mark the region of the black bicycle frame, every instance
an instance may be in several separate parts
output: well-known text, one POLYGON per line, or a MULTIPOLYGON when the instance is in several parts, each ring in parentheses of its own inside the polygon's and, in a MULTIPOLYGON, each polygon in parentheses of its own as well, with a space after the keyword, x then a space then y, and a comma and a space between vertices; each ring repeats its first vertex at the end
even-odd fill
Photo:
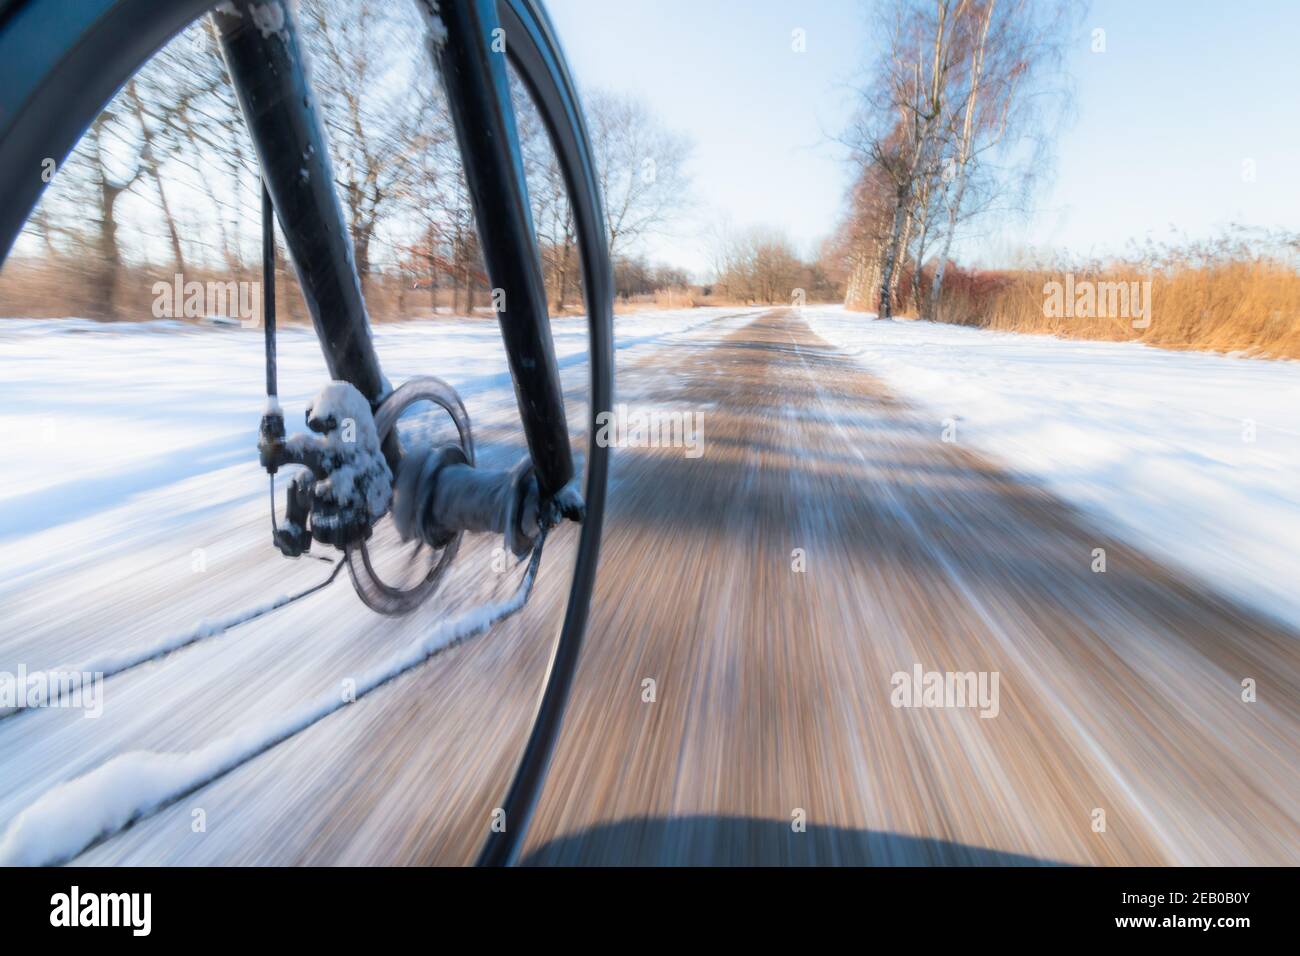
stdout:
POLYGON ((349 381, 375 405, 387 390, 374 351, 351 242, 335 187, 333 170, 323 126, 307 76, 297 26, 287 5, 277 31, 261 29, 245 3, 218 8, 212 14, 236 96, 256 151, 264 183, 272 201, 332 378, 349 381))
MULTIPOLYGON (((509 55, 537 101, 575 202, 591 347, 590 431, 612 402, 611 277, 595 170, 580 111, 551 26, 537 0, 441 0, 420 0, 440 41, 434 49, 447 89, 492 284, 506 295, 499 318, 530 453, 543 495, 550 496, 572 479, 573 463, 517 139, 505 65, 509 55)), ((233 0, 240 17, 218 19, 232 78, 331 373, 355 385, 374 402, 388 389, 374 351, 361 290, 325 144, 290 3, 261 3, 255 17, 249 0, 233 0)), ((63 163, 95 116, 145 60, 196 18, 217 5, 211 0, 0 0, 0 263, 6 257, 55 168, 63 163)), ((503 805, 511 827, 489 835, 479 863, 512 863, 546 775, 580 653, 597 565, 609 459, 607 447, 589 449, 584 520, 566 615, 528 742, 503 805)))
MULTIPOLYGON (((441 5, 447 36, 438 53, 462 150, 488 273, 500 304, 499 319, 526 439, 544 500, 551 497, 574 476, 567 424, 515 128, 502 47, 492 32, 499 27, 494 0, 460 0, 441 5)), ((279 5, 284 21, 266 25, 253 15, 251 0, 237 0, 214 13, 231 78, 332 376, 352 383, 375 405, 389 390, 375 354, 348 230, 337 196, 323 127, 307 77, 300 38, 290 4, 279 5)), ((40 24, 41 44, 0 50, 0 169, 7 173, 0 185, 0 258, 2 262, 49 177, 41 174, 51 160, 61 163, 84 130, 84 122, 61 109, 73 83, 106 99, 112 94, 111 77, 153 51, 145 46, 157 29, 137 29, 111 0, 83 0, 74 17, 57 4, 21 4, 0 1, 0 23, 17 16, 40 24), (39 85, 68 39, 84 32, 83 57, 104 69, 39 85), (60 146, 48 160, 36 143, 9 134, 10 119, 28 110, 47 117, 40 135, 60 146)), ((212 0, 175 0, 153 10, 151 27, 178 30, 210 4, 212 0)))
MULTIPOLYGON (((474 207, 526 439, 543 499, 549 499, 573 477, 574 471, 562 395, 523 172, 503 55, 490 51, 497 22, 494 0, 443 4, 447 38, 439 53, 474 207)), ((227 13, 213 12, 228 70, 332 377, 350 382, 376 406, 388 390, 375 354, 351 241, 334 185, 334 176, 323 125, 305 71, 301 40, 289 6, 271 31, 251 15, 248 2, 239 2, 227 13)), ((385 450, 394 466, 399 452, 395 445, 385 450)))
POLYGON ((550 498, 574 476, 563 399, 549 323, 539 252, 535 239, 506 66, 507 37, 500 24, 495 0, 467 0, 442 4, 439 13, 447 38, 437 49, 440 70, 447 93, 489 275, 519 407, 542 498, 550 498))

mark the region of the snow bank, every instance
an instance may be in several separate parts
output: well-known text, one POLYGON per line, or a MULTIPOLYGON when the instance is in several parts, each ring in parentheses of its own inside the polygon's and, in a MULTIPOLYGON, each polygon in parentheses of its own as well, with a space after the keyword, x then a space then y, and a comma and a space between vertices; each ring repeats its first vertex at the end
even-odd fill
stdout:
POLYGON ((874 321, 872 317, 835 308, 804 309, 804 316, 822 337, 851 354, 899 396, 920 406, 933 420, 937 433, 946 419, 955 422, 957 439, 1039 482, 1146 551, 1191 570, 1223 592, 1300 627, 1300 427, 1300 363, 1163 350, 1133 343, 1094 342, 995 332, 917 321, 874 321))

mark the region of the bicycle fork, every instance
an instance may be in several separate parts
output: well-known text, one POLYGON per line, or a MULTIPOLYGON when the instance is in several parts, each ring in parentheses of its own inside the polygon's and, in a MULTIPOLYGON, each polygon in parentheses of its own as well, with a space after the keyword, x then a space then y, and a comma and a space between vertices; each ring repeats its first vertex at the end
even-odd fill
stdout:
MULTIPOLYGON (((563 516, 580 521, 584 508, 576 486, 564 404, 551 334, 503 54, 493 50, 496 15, 492 0, 443 5, 444 43, 431 44, 444 77, 460 144, 532 466, 501 472, 474 472, 472 463, 441 456, 450 465, 422 481, 430 507, 439 509, 426 523, 441 535, 456 531, 501 530, 516 553, 563 516)), ((379 367, 347 226, 338 197, 324 126, 310 85, 300 33, 290 5, 237 0, 212 14, 233 86, 261 166, 264 186, 280 225, 332 378, 352 384, 369 402, 378 422, 392 390, 379 367)), ((313 464, 299 461, 272 404, 262 427, 261 461, 271 474, 284 464, 313 464)), ((397 476, 403 452, 392 424, 381 432, 383 454, 397 476)), ((273 329, 268 328, 268 383, 274 381, 273 329)))

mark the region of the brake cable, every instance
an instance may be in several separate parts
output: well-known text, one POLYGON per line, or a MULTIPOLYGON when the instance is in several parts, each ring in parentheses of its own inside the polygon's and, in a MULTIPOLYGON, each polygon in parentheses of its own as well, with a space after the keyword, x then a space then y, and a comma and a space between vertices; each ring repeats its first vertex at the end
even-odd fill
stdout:
MULTIPOLYGON (((263 437, 283 441, 285 434, 283 414, 278 400, 276 333, 274 209, 268 188, 263 180, 261 195, 262 257, 262 322, 264 333, 264 352, 266 404, 260 428, 263 437)), ((272 532, 278 531, 275 513, 275 476, 278 466, 273 460, 265 463, 269 476, 272 532)))
MULTIPOLYGON (((276 254, 274 228, 275 220, 274 206, 267 186, 263 179, 261 193, 262 282, 262 322, 264 333, 264 350, 266 405, 260 426, 262 438, 282 442, 285 437, 284 417, 278 399, 275 279, 276 254)), ((336 561, 324 556, 308 554, 311 558, 333 565, 333 570, 326 580, 284 601, 277 609, 316 592, 335 580, 345 559, 341 557, 336 561)), ((278 466, 273 460, 264 463, 268 472, 270 515, 273 536, 280 530, 277 523, 275 500, 275 476, 278 466)))

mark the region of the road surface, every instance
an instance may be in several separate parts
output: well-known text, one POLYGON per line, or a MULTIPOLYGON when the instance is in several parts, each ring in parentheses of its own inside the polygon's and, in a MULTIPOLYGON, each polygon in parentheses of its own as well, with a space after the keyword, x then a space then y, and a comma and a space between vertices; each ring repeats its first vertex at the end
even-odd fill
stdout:
MULTIPOLYGON (((946 864, 1300 864, 1300 636, 1153 561, 1058 501, 953 442, 811 330, 795 310, 773 310, 741 323, 721 321, 619 367, 619 400, 631 406, 703 413, 703 455, 688 458, 681 448, 616 450, 601 570, 587 643, 557 754, 523 854, 526 863, 655 864, 946 864), (996 708, 897 706, 895 675, 919 670, 997 675, 996 708), (1254 681, 1255 701, 1242 700, 1245 679, 1254 681)), ((465 864, 474 858, 521 747, 560 618, 575 534, 555 534, 529 607, 485 637, 451 650, 76 858, 85 863, 465 864)), ((359 655, 395 648, 429 622, 350 618, 346 643, 315 637, 331 628, 328 606, 305 604, 290 629, 265 637, 234 632, 120 679, 117 704, 93 728, 67 712, 28 712, 0 722, 0 752, 21 758, 30 795, 82 768, 69 756, 89 733, 104 748, 187 749, 358 667, 359 655), (264 640, 255 668, 222 648, 264 640)), ((450 594, 470 593, 491 563, 490 543, 467 547, 450 594)), ((493 583, 498 596, 513 586, 508 573, 493 583)))

